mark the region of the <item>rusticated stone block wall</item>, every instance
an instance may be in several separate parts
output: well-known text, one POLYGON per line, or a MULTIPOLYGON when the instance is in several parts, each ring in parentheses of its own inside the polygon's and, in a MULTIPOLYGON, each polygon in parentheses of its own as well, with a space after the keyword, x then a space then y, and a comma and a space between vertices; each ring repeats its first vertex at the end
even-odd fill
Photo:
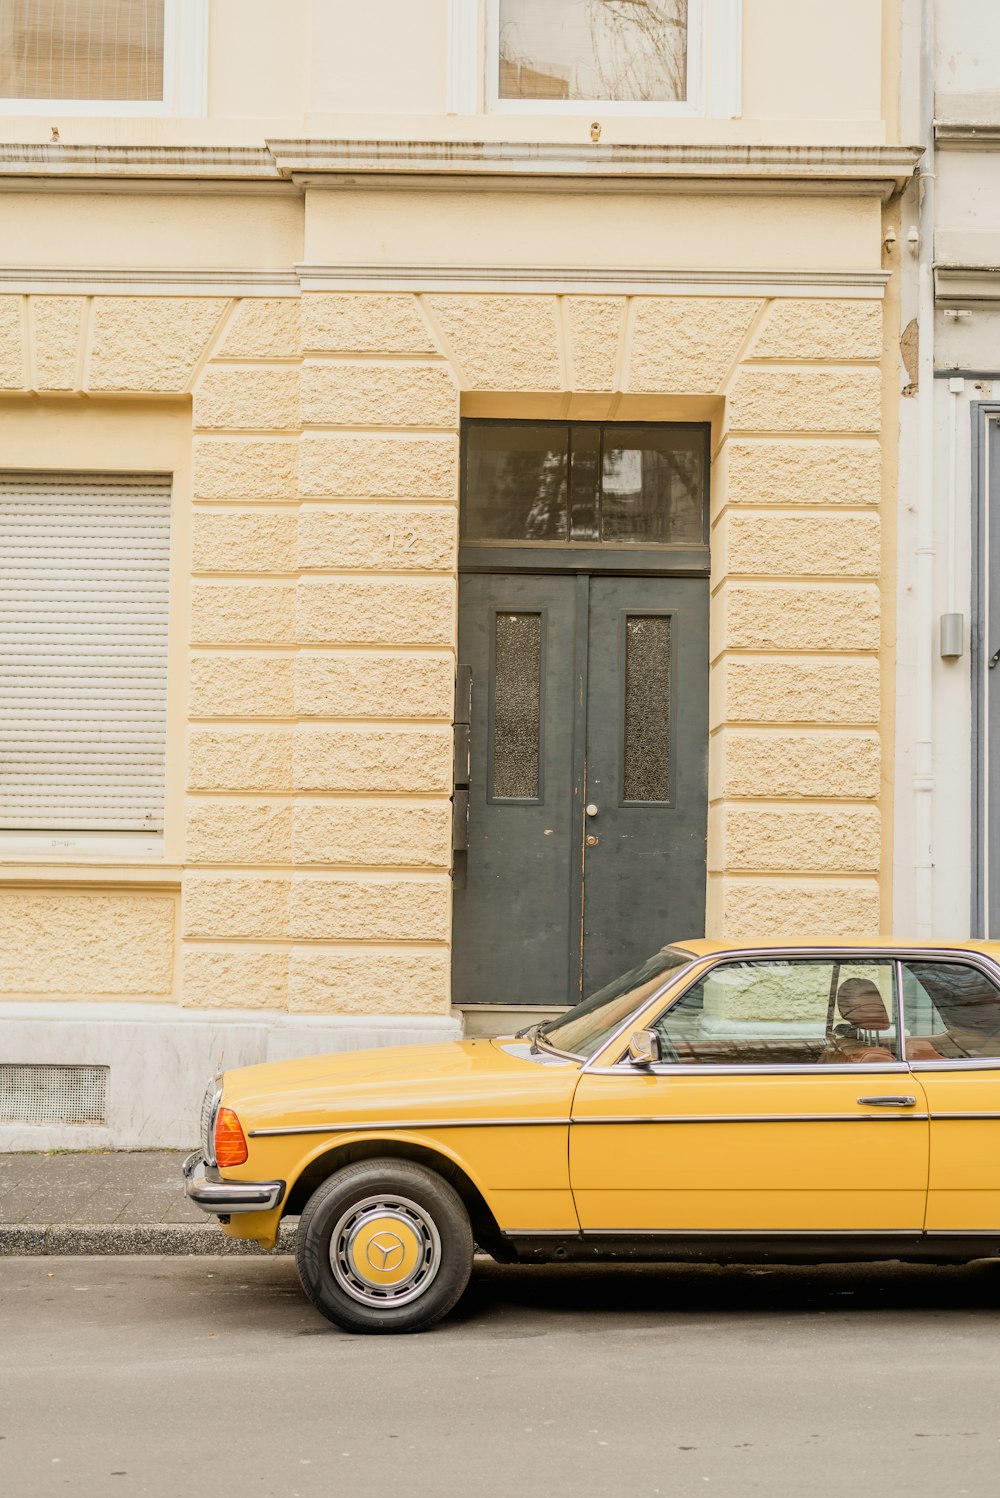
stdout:
MULTIPOLYGON (((710 795, 708 932, 739 937, 874 934, 881 924, 883 742, 880 500, 881 304, 863 298, 307 292, 300 298, 0 296, 0 391, 193 397, 190 619, 177 622, 188 643, 188 741, 167 746, 185 759, 187 792, 183 808, 185 876, 180 928, 182 1001, 190 1005, 364 1014, 444 1013, 449 1003, 451 726, 456 623, 459 392, 710 397, 719 413, 713 462, 710 795)), ((50 926, 58 993, 93 992, 95 961, 110 992, 171 992, 173 901, 161 891, 83 896, 51 890, 43 922, 23 891, 11 911, 35 947, 50 926), (83 920, 98 944, 67 959, 83 920)), ((0 973, 0 991, 23 990, 21 970, 0 973)))
POLYGON ((240 1003, 308 1012, 372 1014, 446 1012, 449 1000, 451 732, 455 641, 458 386, 413 297, 338 298, 241 302, 200 374, 194 393, 195 464, 189 786, 183 931, 185 1003, 212 1006, 240 1003))

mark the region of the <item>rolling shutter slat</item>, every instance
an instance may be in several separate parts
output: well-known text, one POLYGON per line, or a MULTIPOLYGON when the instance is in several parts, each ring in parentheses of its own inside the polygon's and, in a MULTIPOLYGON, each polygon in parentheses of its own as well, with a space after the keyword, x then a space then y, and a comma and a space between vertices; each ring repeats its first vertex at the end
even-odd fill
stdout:
POLYGON ((144 475, 18 474, 0 472, 0 829, 58 831, 146 831, 162 829, 166 705, 170 522, 170 478, 144 475))

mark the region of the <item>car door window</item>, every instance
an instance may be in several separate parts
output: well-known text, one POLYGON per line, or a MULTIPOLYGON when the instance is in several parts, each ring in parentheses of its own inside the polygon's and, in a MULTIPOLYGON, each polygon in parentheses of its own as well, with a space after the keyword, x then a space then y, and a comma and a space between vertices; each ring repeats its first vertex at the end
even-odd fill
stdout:
POLYGON ((897 1014, 894 966, 889 960, 776 960, 727 962, 717 965, 665 1011, 653 1026, 659 1036, 663 1062, 697 1065, 835 1065, 891 1062, 897 1059, 897 1014))
POLYGON ((965 963, 915 959, 902 963, 907 1058, 916 1061, 986 1058, 1000 1060, 1000 991, 985 973, 965 963))

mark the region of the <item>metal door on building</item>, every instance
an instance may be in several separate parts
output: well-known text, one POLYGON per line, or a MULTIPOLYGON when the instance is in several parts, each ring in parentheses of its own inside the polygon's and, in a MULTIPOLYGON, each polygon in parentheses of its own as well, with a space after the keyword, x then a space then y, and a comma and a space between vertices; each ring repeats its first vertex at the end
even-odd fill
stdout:
POLYGON ((459 628, 460 720, 468 719, 468 741, 457 758, 453 1002, 563 1005, 596 990, 670 939, 704 931, 708 708, 707 456, 705 427, 576 423, 474 422, 465 430, 459 628))

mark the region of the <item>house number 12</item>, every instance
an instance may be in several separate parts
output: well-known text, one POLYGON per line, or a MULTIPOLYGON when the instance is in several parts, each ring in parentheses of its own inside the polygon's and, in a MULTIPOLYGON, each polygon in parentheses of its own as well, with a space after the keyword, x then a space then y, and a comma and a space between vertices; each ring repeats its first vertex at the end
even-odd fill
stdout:
POLYGON ((400 550, 406 552, 412 551, 415 545, 417 537, 416 529, 410 528, 398 532, 391 527, 388 531, 388 543, 390 551, 400 550))

